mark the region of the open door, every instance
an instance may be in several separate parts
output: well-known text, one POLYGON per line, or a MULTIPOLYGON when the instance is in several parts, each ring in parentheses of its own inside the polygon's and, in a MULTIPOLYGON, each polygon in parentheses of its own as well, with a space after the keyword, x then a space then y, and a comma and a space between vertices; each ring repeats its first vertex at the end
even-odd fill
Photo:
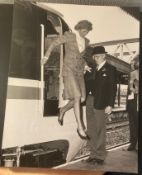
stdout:
MULTIPOLYGON (((57 116, 59 112, 59 107, 63 105, 64 101, 62 96, 63 90, 63 82, 62 75, 63 55, 64 55, 63 51, 64 45, 60 45, 53 49, 53 50, 47 62, 43 67, 41 64, 41 95, 40 93, 41 99, 41 109, 43 112, 43 116, 57 116)), ((47 21, 51 21, 49 26, 49 22, 48 22, 48 26, 41 24, 41 60, 43 57, 45 52, 53 41, 60 35, 62 35, 62 23, 61 18, 57 16, 47 12, 47 21), (52 27, 53 28, 52 33, 48 33, 48 27, 50 32, 52 27), (47 35, 45 35, 44 30, 45 32, 45 27, 47 30, 47 35)))

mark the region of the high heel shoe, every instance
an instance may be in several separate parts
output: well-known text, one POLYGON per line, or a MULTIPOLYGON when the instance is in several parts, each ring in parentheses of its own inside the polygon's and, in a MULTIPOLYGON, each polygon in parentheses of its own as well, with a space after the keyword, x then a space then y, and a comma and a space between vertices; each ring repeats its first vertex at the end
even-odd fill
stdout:
POLYGON ((58 117, 58 122, 62 127, 63 125, 63 118, 64 114, 60 108, 60 111, 58 117), (62 116, 62 117, 61 118, 61 116, 62 116))
POLYGON ((81 135, 81 134, 77 128, 77 132, 79 136, 81 139, 90 140, 90 137, 85 133, 87 135, 83 136, 85 135, 81 135))
POLYGON ((63 119, 60 119, 58 115, 58 122, 62 127, 63 125, 63 119))

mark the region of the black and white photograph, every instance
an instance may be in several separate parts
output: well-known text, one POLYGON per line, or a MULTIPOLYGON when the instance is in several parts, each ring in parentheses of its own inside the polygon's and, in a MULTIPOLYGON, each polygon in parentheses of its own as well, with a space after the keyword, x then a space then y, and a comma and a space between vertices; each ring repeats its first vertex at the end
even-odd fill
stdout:
POLYGON ((1 72, 0 81, 4 84, 0 93, 1 113, 0 136, 1 142, 1 151, 0 166, 10 168, 14 167, 39 168, 45 168, 69 170, 87 170, 109 172, 138 173, 138 123, 139 101, 139 68, 140 46, 140 11, 139 7, 129 6, 118 6, 94 4, 74 3, 61 3, 49 1, 33 1, 15 0, 12 8, 11 27, 4 30, 9 30, 11 37, 9 44, 9 57, 5 60, 0 61, 1 72))

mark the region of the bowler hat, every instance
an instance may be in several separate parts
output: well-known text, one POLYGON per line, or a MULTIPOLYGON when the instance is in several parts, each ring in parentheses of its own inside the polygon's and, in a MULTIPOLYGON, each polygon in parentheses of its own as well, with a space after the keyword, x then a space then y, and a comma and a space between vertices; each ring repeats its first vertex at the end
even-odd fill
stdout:
POLYGON ((97 46, 95 47, 94 47, 92 52, 93 56, 95 54, 103 54, 108 53, 104 50, 106 49, 102 46, 97 46))

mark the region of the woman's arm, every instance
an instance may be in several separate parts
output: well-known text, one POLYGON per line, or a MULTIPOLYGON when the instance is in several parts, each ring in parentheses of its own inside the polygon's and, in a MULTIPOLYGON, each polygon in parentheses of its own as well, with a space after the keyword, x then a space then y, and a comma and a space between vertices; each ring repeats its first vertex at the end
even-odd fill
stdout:
POLYGON ((134 71, 130 73, 130 78, 129 82, 130 92, 134 92, 135 91, 133 86, 134 84, 135 75, 134 71))
POLYGON ((134 93, 138 93, 138 83, 136 83, 138 80, 138 71, 134 70, 136 71, 131 72, 130 75, 130 82, 129 80, 130 91, 134 93))
POLYGON ((47 61, 53 49, 57 46, 61 44, 66 43, 68 39, 67 38, 67 31, 65 34, 60 36, 50 44, 50 45, 46 51, 44 57, 41 61, 41 64, 45 64, 47 61))

